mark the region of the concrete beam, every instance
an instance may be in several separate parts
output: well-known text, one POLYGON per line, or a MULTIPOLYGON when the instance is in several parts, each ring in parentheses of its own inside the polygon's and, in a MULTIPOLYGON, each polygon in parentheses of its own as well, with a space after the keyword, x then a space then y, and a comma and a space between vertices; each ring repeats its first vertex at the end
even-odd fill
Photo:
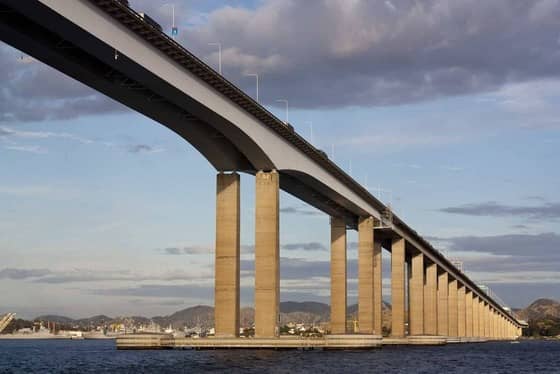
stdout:
POLYGON ((279 335, 279 295, 280 287, 279 264, 280 260, 279 255, 279 174, 275 171, 267 172, 259 171, 256 175, 256 193, 255 248, 255 337, 273 337, 279 335))
POLYGON ((346 334, 347 306, 347 245, 346 224, 343 218, 331 217, 331 317, 330 326, 332 334, 346 334))
POLYGON ((236 173, 229 174, 219 173, 217 177, 216 208, 216 234, 215 257, 215 335, 223 337, 229 336, 234 337, 239 335, 239 317, 240 291, 239 287, 240 277, 240 176, 236 173))

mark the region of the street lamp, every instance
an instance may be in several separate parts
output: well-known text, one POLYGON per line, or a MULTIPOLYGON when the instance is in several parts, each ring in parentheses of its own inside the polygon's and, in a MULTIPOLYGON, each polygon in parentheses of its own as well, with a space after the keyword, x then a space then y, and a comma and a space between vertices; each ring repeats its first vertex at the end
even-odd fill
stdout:
POLYGON ((246 74, 246 76, 252 76, 256 78, 256 101, 258 104, 259 100, 259 75, 257 74, 251 73, 253 74, 246 74))
POLYGON ((172 23, 171 34, 174 39, 178 34, 178 29, 175 24, 175 8, 174 4, 170 3, 166 3, 168 4, 163 4, 162 7, 167 6, 171 6, 172 8, 172 23))
POLYGON ((218 46, 218 60, 219 74, 222 75, 222 48, 221 43, 215 42, 210 42, 212 43, 208 43, 208 45, 213 45, 218 46))
POLYGON ((278 99, 275 101, 285 103, 286 117, 285 123, 288 124, 289 122, 289 103, 287 99, 278 99))

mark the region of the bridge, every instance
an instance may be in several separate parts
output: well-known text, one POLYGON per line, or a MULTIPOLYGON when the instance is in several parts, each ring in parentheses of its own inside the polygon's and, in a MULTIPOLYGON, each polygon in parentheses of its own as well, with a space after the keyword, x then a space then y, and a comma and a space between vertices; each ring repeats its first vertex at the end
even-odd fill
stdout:
POLYGON ((392 335, 387 342, 418 342, 449 341, 473 341, 515 338, 521 334, 522 323, 492 296, 488 294, 379 200, 294 130, 163 32, 157 24, 130 8, 127 0, 0 0, 0 36, 3 41, 167 127, 194 146, 216 168, 215 326, 216 336, 230 342, 238 337, 240 301, 240 172, 254 175, 256 183, 255 212, 255 337, 274 341, 279 335, 280 254, 279 231, 279 189, 285 191, 329 215, 331 232, 331 334, 338 337, 346 336, 347 274, 347 230, 358 230, 358 305, 359 335, 381 338, 382 324, 382 248, 391 253, 391 279, 392 335))

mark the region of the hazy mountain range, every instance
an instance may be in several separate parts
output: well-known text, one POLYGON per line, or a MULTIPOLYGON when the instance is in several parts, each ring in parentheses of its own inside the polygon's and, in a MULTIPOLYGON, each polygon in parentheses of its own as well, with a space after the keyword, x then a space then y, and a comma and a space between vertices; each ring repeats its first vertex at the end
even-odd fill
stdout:
MULTIPOLYGON (((115 322, 130 321, 148 324, 151 320, 162 326, 170 326, 177 328, 186 326, 190 327, 198 325, 205 328, 213 326, 214 308, 206 305, 199 305, 181 310, 166 316, 157 316, 150 318, 140 316, 122 317, 112 317, 101 315, 80 319, 76 319, 55 315, 47 315, 39 316, 35 320, 49 321, 63 324, 83 326, 106 324, 115 322)), ((281 325, 289 322, 314 323, 328 322, 330 318, 330 306, 324 303, 316 302, 294 302, 289 301, 280 303, 281 318, 281 325)), ((560 320, 560 303, 554 300, 542 298, 535 301, 526 308, 513 310, 520 318, 529 321, 553 320, 552 321, 560 320)), ((254 321, 254 307, 243 307, 240 312, 240 322, 242 327, 250 327, 254 321)), ((384 302, 383 309, 383 318, 385 327, 390 327, 391 317, 391 305, 384 302)), ((357 303, 348 307, 349 318, 357 318, 357 303)))

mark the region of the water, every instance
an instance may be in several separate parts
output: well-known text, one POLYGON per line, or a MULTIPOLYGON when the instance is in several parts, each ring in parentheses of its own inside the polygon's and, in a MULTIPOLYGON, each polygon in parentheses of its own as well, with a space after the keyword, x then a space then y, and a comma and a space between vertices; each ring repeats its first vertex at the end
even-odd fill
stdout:
POLYGON ((213 351, 116 351, 113 341, 101 340, 70 341, 66 340, 0 340, 0 373, 95 373, 106 372, 131 373, 154 372, 158 373, 185 372, 255 372, 294 373, 303 372, 362 373, 367 372, 392 373, 560 373, 560 342, 529 341, 518 344, 502 343, 491 343, 434 347, 385 347, 381 350, 365 351, 254 351, 247 350, 213 351))

